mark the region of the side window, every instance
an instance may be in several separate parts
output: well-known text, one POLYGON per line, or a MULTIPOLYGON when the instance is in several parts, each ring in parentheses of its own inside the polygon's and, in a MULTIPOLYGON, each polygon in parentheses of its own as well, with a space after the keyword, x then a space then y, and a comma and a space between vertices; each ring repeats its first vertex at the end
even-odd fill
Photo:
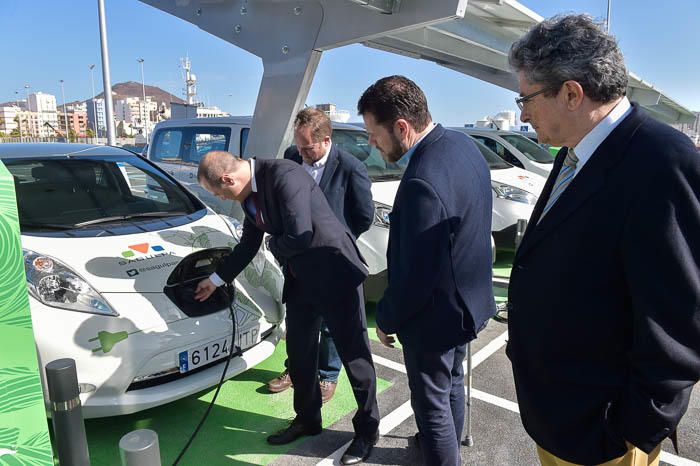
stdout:
POLYGON ((509 163, 515 166, 520 168, 524 168, 522 162, 500 143, 494 142, 497 148, 497 152, 499 156, 509 163))
POLYGON ((183 129, 165 129, 157 132, 153 140, 153 146, 151 152, 151 158, 155 161, 170 163, 182 163, 182 154, 181 150, 183 141, 183 129))
POLYGON ((332 140, 333 144, 351 154, 361 161, 365 162, 365 161, 370 155, 371 148, 368 143, 367 134, 361 131, 335 130, 332 133, 332 140))
POLYGON ((240 157, 243 157, 245 152, 245 147, 246 147, 249 134, 250 130, 249 128, 243 128, 241 129, 240 138, 240 157))
POLYGON ((207 152, 215 150, 227 151, 228 142, 230 138, 230 130, 226 128, 217 129, 199 131, 198 128, 194 134, 194 140, 191 146, 188 162, 192 164, 198 164, 201 159, 207 152))

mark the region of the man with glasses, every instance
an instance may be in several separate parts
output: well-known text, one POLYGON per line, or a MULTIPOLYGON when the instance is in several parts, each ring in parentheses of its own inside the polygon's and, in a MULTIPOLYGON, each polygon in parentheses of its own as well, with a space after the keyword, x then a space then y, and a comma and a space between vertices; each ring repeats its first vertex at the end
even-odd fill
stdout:
MULTIPOLYGON (((341 222, 352 234, 355 240, 371 226, 374 216, 374 207, 371 190, 371 182, 364 164, 331 142, 332 126, 330 119, 323 111, 312 108, 305 108, 297 114, 294 124, 294 138, 296 146, 292 146, 285 151, 284 158, 298 162, 321 188, 332 210, 341 222)), ((330 400, 334 395, 342 363, 331 334, 326 325, 322 324, 319 348, 318 369, 322 399, 324 403, 330 400)), ((273 393, 281 392, 293 385, 289 372, 286 368, 281 374, 267 383, 269 391, 273 393)), ((285 360, 285 368, 289 364, 285 360)))
POLYGON ((506 352, 511 361, 523 425, 536 444, 542 465, 658 465, 662 440, 672 435, 686 410, 692 390, 700 377, 700 241, 700 158, 688 137, 654 119, 626 97, 628 74, 616 41, 587 15, 568 15, 542 21, 511 47, 509 59, 518 76, 521 97, 517 99, 522 121, 532 123, 540 142, 562 146, 515 257, 509 288, 509 338, 506 352))

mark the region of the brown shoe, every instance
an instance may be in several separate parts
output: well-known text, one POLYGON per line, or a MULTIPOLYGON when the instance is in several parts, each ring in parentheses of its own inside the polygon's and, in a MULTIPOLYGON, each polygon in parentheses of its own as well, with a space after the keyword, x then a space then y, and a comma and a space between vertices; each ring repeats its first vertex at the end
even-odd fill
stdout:
POLYGON ((277 377, 267 382, 268 389, 272 393, 278 393, 283 391, 293 386, 291 378, 288 370, 286 370, 277 377))
POLYGON ((322 402, 325 403, 332 399, 334 395, 336 388, 337 382, 329 381, 320 381, 320 387, 322 398, 322 402))

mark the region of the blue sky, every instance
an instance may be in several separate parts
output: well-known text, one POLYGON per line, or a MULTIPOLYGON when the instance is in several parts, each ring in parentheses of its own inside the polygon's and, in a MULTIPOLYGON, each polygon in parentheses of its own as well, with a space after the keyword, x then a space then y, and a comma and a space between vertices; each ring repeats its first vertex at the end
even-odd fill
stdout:
MULTIPOLYGON (((140 80, 139 56, 145 58, 145 81, 181 97, 182 87, 179 60, 188 53, 199 81, 198 98, 236 115, 252 114, 263 69, 258 58, 200 30, 192 25, 134 0, 105 0, 106 7, 112 83, 140 80)), ((98 94, 102 89, 96 0, 2 0, 0 26, 5 40, 0 77, 0 102, 15 100, 15 90, 24 96, 24 83, 30 84, 31 90, 55 94, 62 103, 59 79, 65 80, 66 101, 85 99, 91 95, 89 65, 95 62, 95 87, 98 94)), ((356 45, 324 52, 306 103, 333 102, 355 115, 356 102, 363 90, 378 78, 390 74, 404 74, 414 80, 425 90, 434 119, 449 125, 460 125, 503 110, 515 110, 514 93, 428 62, 410 59, 356 45)), ((670 3, 633 0, 613 0, 612 31, 618 39, 629 69, 692 111, 700 109, 700 0, 677 0, 670 3)), ((603 19, 607 10, 607 0, 521 0, 522 4, 544 17, 565 12, 586 12, 603 19)))

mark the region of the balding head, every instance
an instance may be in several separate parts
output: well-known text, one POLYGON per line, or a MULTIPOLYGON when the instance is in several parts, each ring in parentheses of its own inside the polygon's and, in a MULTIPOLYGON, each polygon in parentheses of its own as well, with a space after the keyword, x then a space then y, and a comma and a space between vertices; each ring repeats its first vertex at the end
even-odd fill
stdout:
POLYGON ((210 151, 202 157, 199 164, 197 176, 199 183, 208 191, 221 198, 237 200, 241 202, 247 197, 251 190, 250 186, 251 174, 250 166, 249 162, 233 155, 225 151, 210 151))

